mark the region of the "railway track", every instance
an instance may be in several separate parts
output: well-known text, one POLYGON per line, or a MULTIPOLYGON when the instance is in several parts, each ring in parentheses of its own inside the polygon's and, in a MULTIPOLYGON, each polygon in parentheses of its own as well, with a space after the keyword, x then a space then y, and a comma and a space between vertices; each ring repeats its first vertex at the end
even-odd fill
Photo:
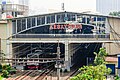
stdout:
POLYGON ((50 69, 44 72, 39 76, 34 79, 35 80, 43 80, 46 76, 47 78, 47 75, 53 71, 53 68, 50 69))
POLYGON ((69 76, 64 80, 70 80, 70 77, 73 76, 78 73, 78 69, 77 69, 73 71, 69 74, 69 76))
POLYGON ((15 80, 21 80, 28 76, 28 75, 32 73, 32 71, 28 71, 28 72, 14 79, 15 80))

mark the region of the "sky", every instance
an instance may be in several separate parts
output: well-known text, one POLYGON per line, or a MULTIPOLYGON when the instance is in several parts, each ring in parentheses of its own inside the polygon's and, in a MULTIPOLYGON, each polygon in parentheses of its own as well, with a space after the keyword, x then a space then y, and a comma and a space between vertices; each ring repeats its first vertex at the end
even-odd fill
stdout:
POLYGON ((31 11, 32 9, 31 13, 35 13, 36 12, 38 14, 42 13, 55 12, 55 11, 60 12, 62 8, 61 7, 62 3, 64 3, 65 9, 65 11, 79 12, 90 11, 95 11, 96 9, 96 0, 30 0, 30 6, 29 4, 31 11))

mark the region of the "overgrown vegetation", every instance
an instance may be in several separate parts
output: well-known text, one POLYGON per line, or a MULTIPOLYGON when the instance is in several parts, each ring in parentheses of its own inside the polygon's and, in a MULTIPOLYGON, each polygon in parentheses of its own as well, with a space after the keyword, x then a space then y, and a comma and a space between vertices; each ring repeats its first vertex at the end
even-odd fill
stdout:
POLYGON ((105 48, 100 48, 100 51, 97 53, 93 53, 96 55, 95 58, 94 62, 95 66, 85 66, 79 69, 80 71, 80 73, 76 76, 72 77, 71 80, 106 80, 106 75, 109 75, 111 73, 111 69, 106 67, 105 63, 106 65, 105 58, 107 55, 105 48))
MULTIPOLYGON (((1 52, 0 50, 0 63, 1 61, 0 66, 0 77, 3 78, 1 77, 7 78, 9 74, 17 73, 16 72, 16 70, 9 65, 7 65, 4 61, 5 55, 2 50, 1 52)), ((1 79, 0 78, 0 80, 1 80, 1 79)))
POLYGON ((5 78, 7 78, 9 74, 10 74, 16 73, 16 70, 9 65, 4 65, 2 66, 2 70, 1 74, 2 72, 1 76, 5 78))

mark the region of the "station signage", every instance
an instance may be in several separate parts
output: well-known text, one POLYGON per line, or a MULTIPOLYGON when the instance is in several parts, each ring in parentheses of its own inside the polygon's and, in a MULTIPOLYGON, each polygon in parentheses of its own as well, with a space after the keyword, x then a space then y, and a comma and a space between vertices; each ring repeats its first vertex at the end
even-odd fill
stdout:
POLYGON ((80 24, 52 24, 54 25, 50 25, 49 29, 52 30, 52 29, 56 30, 57 28, 57 30, 61 29, 59 30, 64 29, 82 29, 82 25, 80 24))

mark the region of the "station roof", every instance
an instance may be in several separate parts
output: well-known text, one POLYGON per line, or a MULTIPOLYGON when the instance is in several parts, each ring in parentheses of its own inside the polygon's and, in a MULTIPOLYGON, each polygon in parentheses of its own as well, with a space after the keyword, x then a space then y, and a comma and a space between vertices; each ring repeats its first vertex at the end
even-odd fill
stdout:
POLYGON ((116 18, 120 19, 120 17, 112 16, 108 16, 101 14, 95 13, 97 14, 93 13, 94 14, 89 13, 85 13, 75 12, 63 11, 64 12, 60 12, 50 13, 37 15, 28 16, 20 17, 11 18, 7 18, 7 20, 11 20, 18 19, 31 17, 44 16, 56 14, 68 13, 77 14, 85 15, 92 16, 99 16, 111 18, 116 18))

